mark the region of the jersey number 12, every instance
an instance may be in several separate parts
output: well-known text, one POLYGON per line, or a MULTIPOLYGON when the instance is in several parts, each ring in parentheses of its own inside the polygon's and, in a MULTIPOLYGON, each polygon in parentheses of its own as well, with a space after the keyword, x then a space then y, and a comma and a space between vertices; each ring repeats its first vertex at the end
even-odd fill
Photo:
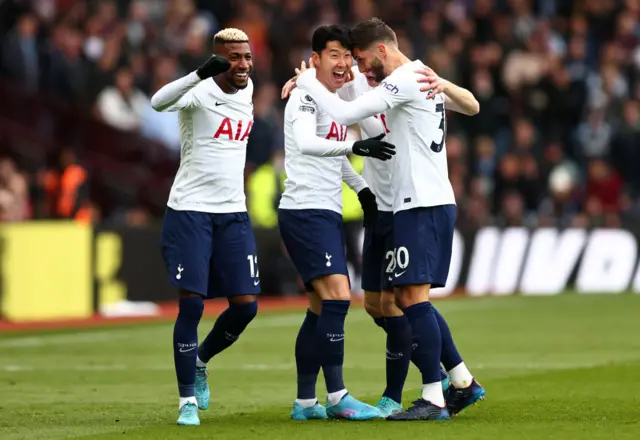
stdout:
POLYGON ((437 153, 441 152, 445 143, 446 135, 446 116, 445 112, 444 103, 436 104, 436 112, 441 114, 441 119, 439 124, 438 129, 442 131, 442 139, 438 144, 433 140, 430 147, 432 151, 437 153))

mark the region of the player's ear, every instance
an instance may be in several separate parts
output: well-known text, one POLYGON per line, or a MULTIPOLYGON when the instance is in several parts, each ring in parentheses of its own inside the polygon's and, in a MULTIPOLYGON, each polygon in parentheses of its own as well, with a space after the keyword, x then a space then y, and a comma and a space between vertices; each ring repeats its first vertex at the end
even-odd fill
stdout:
POLYGON ((376 45, 376 53, 382 58, 384 58, 385 57, 387 53, 387 49, 385 45, 381 43, 380 43, 376 45))
MULTIPOLYGON (((312 60, 315 67, 318 67, 319 65, 320 59, 320 55, 316 52, 312 52, 311 59, 312 60)), ((311 67, 310 65, 309 67, 311 67)))

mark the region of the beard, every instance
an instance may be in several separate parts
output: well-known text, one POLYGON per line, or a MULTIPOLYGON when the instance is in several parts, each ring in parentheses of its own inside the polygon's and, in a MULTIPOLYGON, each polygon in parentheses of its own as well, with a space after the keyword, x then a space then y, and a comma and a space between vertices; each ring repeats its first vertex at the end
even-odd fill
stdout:
POLYGON ((378 83, 382 82, 385 78, 386 76, 384 72, 384 67, 382 63, 379 59, 375 58, 372 62, 371 67, 371 71, 374 75, 375 77, 375 81, 378 83))

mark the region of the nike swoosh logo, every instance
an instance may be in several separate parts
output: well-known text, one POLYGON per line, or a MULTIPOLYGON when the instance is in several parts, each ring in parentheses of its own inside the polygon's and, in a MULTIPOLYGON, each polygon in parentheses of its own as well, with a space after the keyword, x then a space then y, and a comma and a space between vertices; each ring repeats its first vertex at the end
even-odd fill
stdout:
POLYGON ((364 153, 369 153, 369 150, 367 149, 362 149, 360 150, 364 153))
POLYGON ((227 104, 224 102, 215 102, 215 105, 216 107, 222 105, 227 104))
POLYGON ((330 342, 338 342, 344 340, 344 337, 340 338, 330 338, 330 342))
POLYGON ((399 273, 394 273, 395 278, 396 277, 399 277, 405 273, 406 271, 406 270, 399 273))
POLYGON ((260 280, 255 281, 253 282, 254 286, 257 286, 260 282, 260 280))
POLYGON ((179 352, 184 353, 189 352, 195 350, 196 347, 192 347, 185 349, 181 347, 180 349, 179 347, 179 352))

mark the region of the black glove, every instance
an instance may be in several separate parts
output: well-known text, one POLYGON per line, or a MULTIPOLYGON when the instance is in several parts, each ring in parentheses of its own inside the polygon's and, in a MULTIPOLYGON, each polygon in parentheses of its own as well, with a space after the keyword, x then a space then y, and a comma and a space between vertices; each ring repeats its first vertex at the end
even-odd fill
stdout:
POLYGON ((201 66, 195 71, 202 81, 203 80, 215 76, 228 70, 231 66, 230 62, 225 58, 221 56, 217 55, 213 55, 201 66))
POLYGON ((364 214, 363 223, 364 227, 373 227, 376 222, 378 212, 377 207, 376 197, 369 188, 366 188, 357 193, 364 214))
POLYGON ((373 157, 383 161, 390 159, 395 155, 395 146, 386 142, 380 140, 386 135, 384 133, 375 137, 364 140, 356 141, 353 146, 353 153, 357 155, 373 157))

